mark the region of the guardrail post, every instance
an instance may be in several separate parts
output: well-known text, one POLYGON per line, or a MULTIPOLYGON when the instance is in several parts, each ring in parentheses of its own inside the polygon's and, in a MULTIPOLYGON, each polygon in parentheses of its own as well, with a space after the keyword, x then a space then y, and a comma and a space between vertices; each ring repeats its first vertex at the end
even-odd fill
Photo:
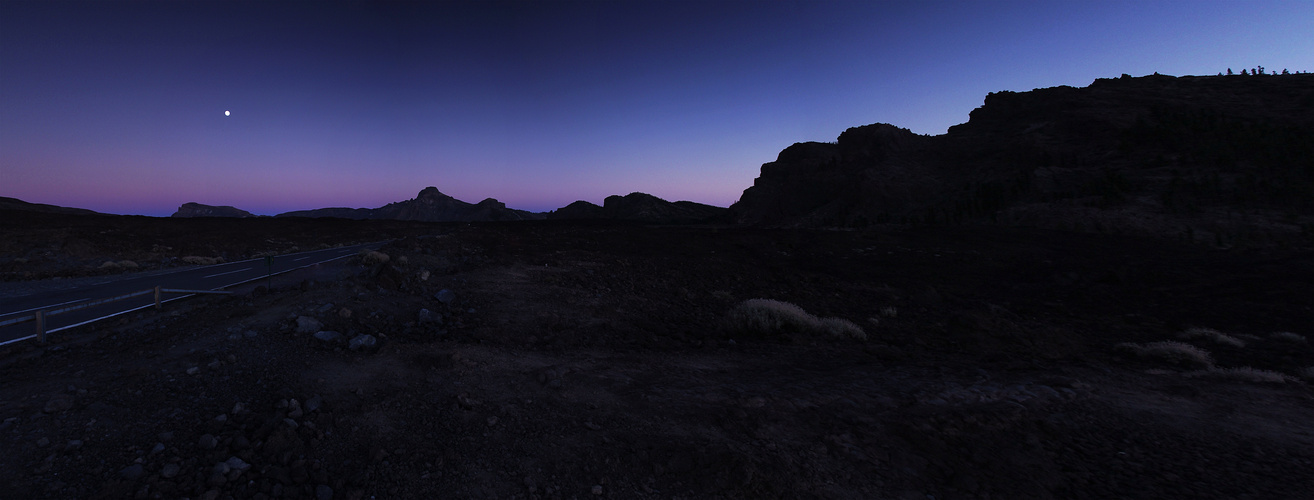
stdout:
POLYGON ((161 308, 161 301, 162 287, 157 285, 154 289, 154 301, 155 309, 160 310, 161 308))
POLYGON ((45 316, 44 310, 38 310, 35 314, 35 319, 37 339, 39 343, 45 343, 46 339, 45 316))

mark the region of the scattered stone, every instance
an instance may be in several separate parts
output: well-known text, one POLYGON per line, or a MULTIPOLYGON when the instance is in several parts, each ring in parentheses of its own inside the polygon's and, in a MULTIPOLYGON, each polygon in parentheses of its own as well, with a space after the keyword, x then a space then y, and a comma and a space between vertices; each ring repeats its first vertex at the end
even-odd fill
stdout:
POLYGON ((169 431, 165 431, 167 432, 162 432, 157 435, 157 437, 160 441, 165 442, 171 441, 174 437, 173 432, 169 431))
POLYGON ((498 421, 498 417, 495 416, 491 416, 487 418, 487 423, 490 427, 496 425, 498 421))
POLYGON ((76 451, 80 449, 84 444, 82 440, 71 440, 66 444, 65 451, 76 451))
POLYGON ((290 418, 286 418, 282 421, 287 425, 293 429, 298 429, 299 425, 296 421, 290 418))
POLYGON ((366 334, 354 337, 350 340, 349 347, 351 350, 372 349, 377 346, 377 338, 372 335, 366 334))
POLYGON ((241 402, 237 402, 230 413, 237 415, 241 414, 245 409, 245 405, 241 402))
POLYGON ((165 449, 165 444, 157 442, 150 452, 151 455, 162 453, 165 449))
POLYGON ((143 464, 133 464, 121 470, 120 475, 123 479, 133 481, 137 480, 145 475, 145 470, 143 464))
POLYGON ((258 332, 254 330, 247 330, 242 334, 247 338, 254 338, 258 336, 258 332))
POLYGON ((319 331, 323 328, 323 324, 318 320, 314 318, 306 316, 299 316, 296 320, 297 325, 296 332, 299 333, 314 333, 319 331))
POLYGON ((419 274, 419 279, 422 281, 426 281, 430 276, 430 272, 427 270, 422 270, 419 274))
POLYGON ((338 313, 341 318, 347 319, 351 318, 353 312, 350 308, 343 307, 338 313))
POLYGON ((200 373, 200 368, 194 366, 187 369, 186 372, 187 375, 192 375, 192 376, 196 375, 200 373))
POLYGON ((456 294, 452 291, 447 289, 443 289, 435 294, 435 298, 439 301, 444 304, 449 304, 456 299, 456 294))
POLYGON ((222 423, 227 421, 228 419, 228 415, 226 414, 221 414, 214 418, 215 423, 216 422, 222 423))
POLYGON ((307 400, 303 407, 306 412, 313 412, 319 410, 323 405, 323 398, 317 395, 307 400))
POLYGON ((50 440, 45 437, 41 437, 43 438, 38 439, 37 443, 36 443, 38 447, 44 448, 50 444, 50 440))
POLYGON ((321 484, 316 486, 315 491, 317 500, 332 500, 334 493, 330 486, 321 484))
POLYGON ((203 449, 207 450, 211 450, 216 448, 218 444, 217 438, 213 435, 209 434, 204 434, 206 435, 201 436, 198 442, 199 446, 203 449))
POLYGON ((442 320, 441 316, 427 309, 421 309, 418 313, 417 318, 418 322, 422 324, 435 323, 442 324, 442 320))
POLYGON ((326 313, 334 309, 335 305, 332 303, 326 303, 317 309, 317 313, 321 314, 326 313))
POLYGON ((314 336, 317 339, 326 342, 336 342, 341 340, 343 336, 339 332, 333 331, 322 330, 315 333, 314 336))
POLYGON ((181 469, 179 465, 174 463, 168 463, 170 464, 165 464, 161 470, 161 477, 168 479, 177 476, 181 469))
POLYGON ((73 400, 63 396, 56 396, 48 401, 44 407, 43 411, 46 413, 55 413, 67 410, 73 408, 73 400))
POLYGON ((251 465, 236 456, 232 456, 225 463, 231 470, 244 471, 248 470, 251 466, 251 465))
POLYGON ((595 495, 599 496, 603 494, 603 487, 600 485, 594 485, 592 488, 592 494, 595 495))

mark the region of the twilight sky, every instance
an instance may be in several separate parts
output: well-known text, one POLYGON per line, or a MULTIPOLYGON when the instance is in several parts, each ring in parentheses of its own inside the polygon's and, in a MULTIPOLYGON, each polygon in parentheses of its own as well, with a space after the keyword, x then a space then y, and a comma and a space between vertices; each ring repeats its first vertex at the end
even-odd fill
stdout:
POLYGON ((701 1, 366 3, 0 2, 0 196, 111 213, 167 216, 184 202, 235 206, 260 214, 336 206, 372 208, 414 197, 426 185, 470 203, 492 196, 514 208, 544 212, 581 199, 600 204, 605 196, 640 191, 664 198, 729 206, 784 146, 803 141, 832 141, 847 127, 885 121, 923 134, 940 134, 961 121, 993 91, 1090 84, 1095 78, 1150 74, 1207 74, 1262 65, 1270 70, 1314 71, 1314 3, 1305 0, 944 2, 928 1, 801 2, 766 0, 753 2, 701 1))

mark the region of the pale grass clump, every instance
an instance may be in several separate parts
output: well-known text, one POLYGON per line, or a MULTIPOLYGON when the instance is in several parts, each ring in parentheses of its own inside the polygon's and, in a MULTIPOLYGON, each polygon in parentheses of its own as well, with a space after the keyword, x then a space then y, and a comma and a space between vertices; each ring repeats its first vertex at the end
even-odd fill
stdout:
POLYGON ((366 265, 376 265, 388 263, 391 259, 387 254, 380 252, 371 250, 361 251, 362 262, 366 265))
POLYGON ((1292 379, 1288 376, 1274 371, 1258 369, 1247 367, 1223 368, 1212 368, 1185 374, 1188 376, 1256 383, 1284 383, 1292 379))
POLYGON ((1163 361, 1173 364, 1190 366, 1211 367, 1213 363, 1211 354, 1207 351, 1186 343, 1171 341, 1161 341, 1143 345, 1132 343, 1123 343, 1116 346, 1117 351, 1133 354, 1139 357, 1163 361))
POLYGON ((799 306, 786 302, 768 299, 750 299, 739 304, 728 313, 726 320, 727 329, 734 332, 756 336, 768 336, 793 333, 820 334, 840 338, 866 339, 866 335, 860 327, 850 321, 839 318, 820 318, 808 313, 799 306))
POLYGON ((892 306, 885 306, 880 309, 880 315, 889 318, 893 318, 897 317, 898 311, 896 307, 892 306))
POLYGON ((1219 344, 1240 348, 1245 346, 1245 342, 1237 338, 1228 335, 1214 329, 1206 328, 1190 328, 1178 335, 1180 339, 1204 339, 1219 344))
POLYGON ((185 263, 195 265, 211 265, 223 263, 224 259, 220 257, 184 256, 180 260, 185 263))
POLYGON ((1269 335, 1270 338, 1276 340, 1293 343, 1303 343, 1307 342, 1306 337, 1292 332, 1287 332, 1275 332, 1269 335))

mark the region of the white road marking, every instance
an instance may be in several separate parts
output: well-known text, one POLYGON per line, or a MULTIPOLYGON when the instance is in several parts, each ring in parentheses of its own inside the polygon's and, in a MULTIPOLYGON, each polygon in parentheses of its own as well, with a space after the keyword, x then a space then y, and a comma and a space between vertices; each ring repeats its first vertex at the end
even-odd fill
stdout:
POLYGON ((219 276, 236 273, 246 271, 253 269, 254 268, 246 268, 244 269, 222 273, 212 274, 214 275, 203 276, 203 278, 209 278, 219 276))
POLYGON ((298 259, 293 259, 293 262, 299 261, 311 258, 313 258, 309 256, 305 256, 307 257, 296 258, 298 259))
POLYGON ((20 311, 15 311, 7 313, 0 314, 0 316, 4 316, 14 314, 33 311, 41 309, 49 309, 60 306, 85 301, 90 299, 79 299, 57 304, 50 305, 37 307, 24 310, 20 311))

